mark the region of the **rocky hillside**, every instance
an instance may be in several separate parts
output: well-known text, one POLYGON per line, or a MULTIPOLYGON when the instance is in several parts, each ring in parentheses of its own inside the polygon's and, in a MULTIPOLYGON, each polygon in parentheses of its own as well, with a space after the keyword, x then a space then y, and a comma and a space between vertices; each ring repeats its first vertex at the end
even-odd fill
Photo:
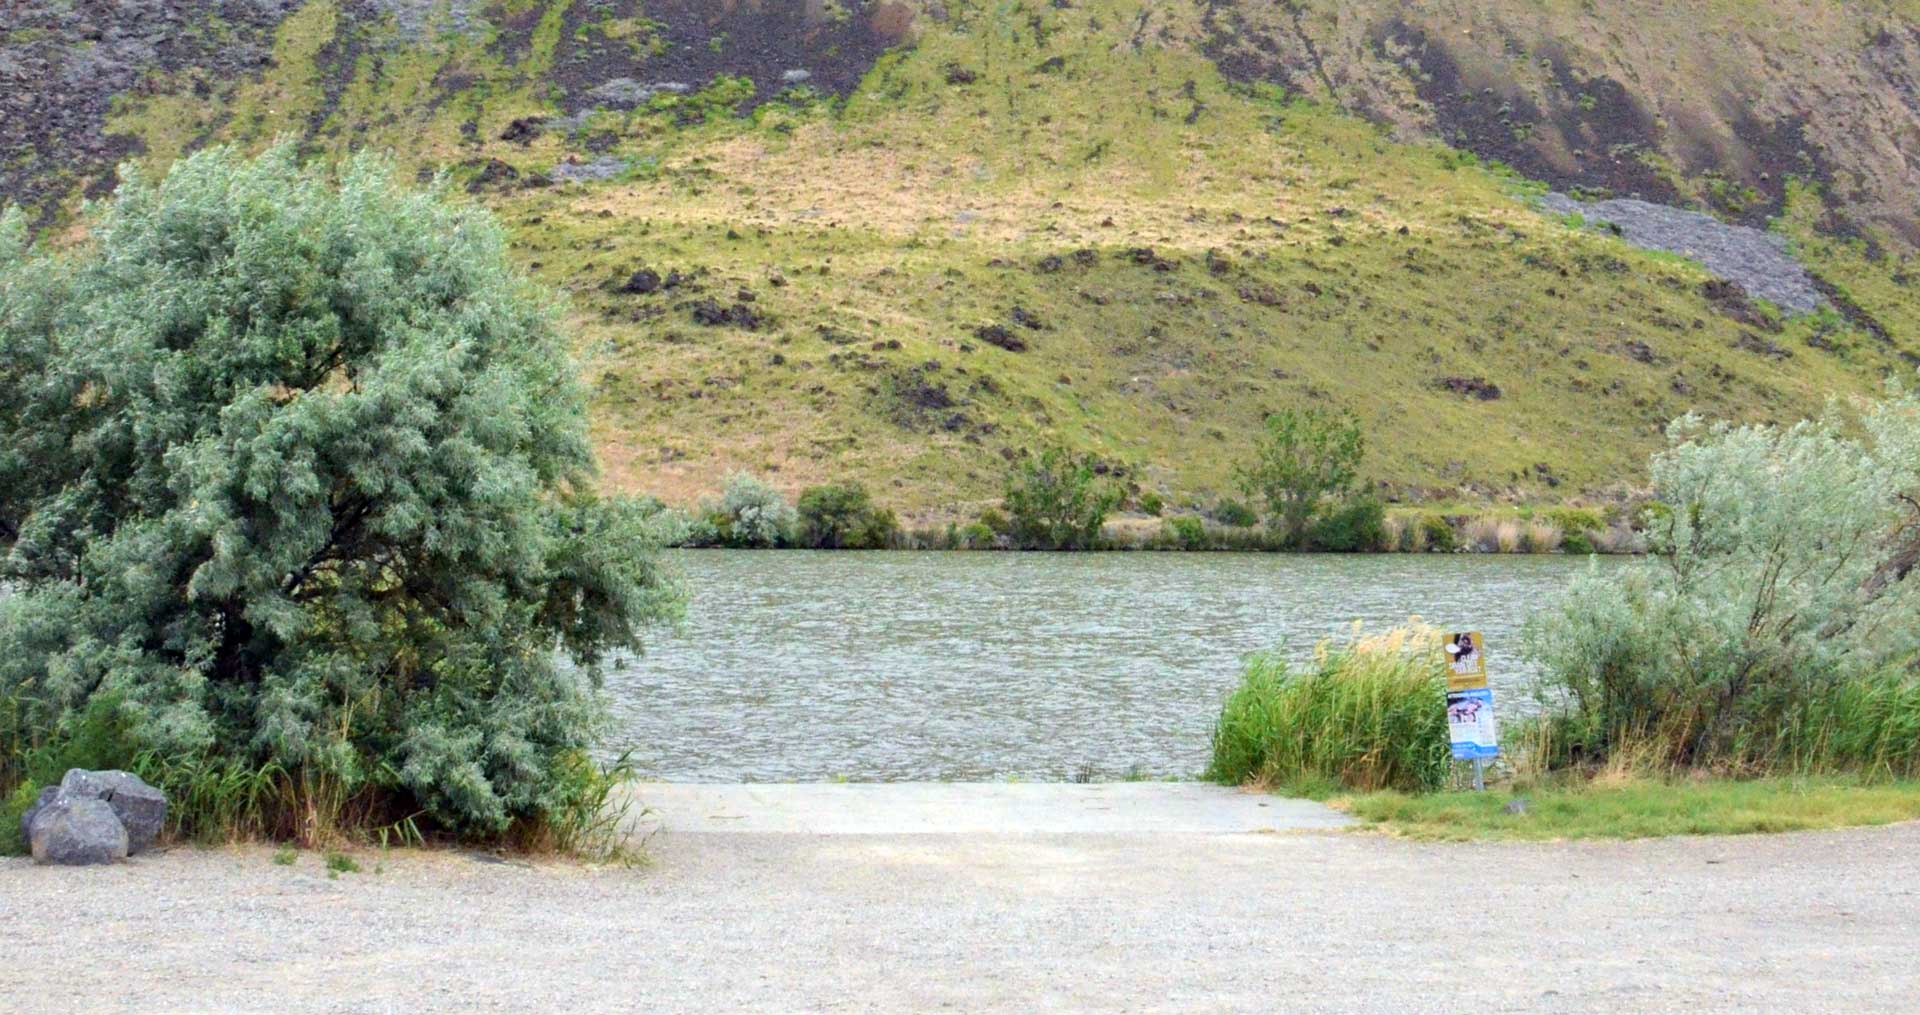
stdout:
POLYGON ((942 3, 457 0, 24 0, 0 29, 0 189, 56 225, 126 157, 156 169, 205 143, 294 137, 318 156, 378 148, 426 176, 445 171, 510 223, 529 271, 567 291, 598 390, 597 423, 611 474, 624 485, 684 500, 713 489, 730 468, 754 468, 789 486, 845 475, 870 481, 894 504, 931 515, 961 515, 992 496, 1003 457, 1047 441, 1095 452, 1130 485, 1203 504, 1216 496, 1264 413, 1285 404, 1338 404, 1361 414, 1376 448, 1370 471, 1390 495, 1428 500, 1597 498, 1631 486, 1663 420, 1689 409, 1748 418, 1789 418, 1912 369, 1920 312, 1910 288, 1920 150, 1920 5, 1904 2, 1340 3, 1233 0, 948 0, 942 3))

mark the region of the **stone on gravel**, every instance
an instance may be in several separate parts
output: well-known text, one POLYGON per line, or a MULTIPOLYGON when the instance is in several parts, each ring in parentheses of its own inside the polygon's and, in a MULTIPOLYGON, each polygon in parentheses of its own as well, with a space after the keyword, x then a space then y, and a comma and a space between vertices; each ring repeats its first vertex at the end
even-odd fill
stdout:
POLYGON ((90 771, 72 768, 64 777, 59 788, 68 794, 102 800, 107 803, 126 830, 130 852, 137 853, 155 846, 164 827, 168 806, 165 795, 134 774, 118 770, 90 771))
POLYGON ((20 825, 22 842, 31 842, 31 829, 35 816, 55 798, 61 789, 58 785, 44 788, 35 802, 22 813, 20 825))
POLYGON ((126 858, 129 853, 128 833, 108 801, 74 794, 61 788, 50 801, 36 811, 29 836, 32 857, 36 863, 71 866, 109 864, 126 858))

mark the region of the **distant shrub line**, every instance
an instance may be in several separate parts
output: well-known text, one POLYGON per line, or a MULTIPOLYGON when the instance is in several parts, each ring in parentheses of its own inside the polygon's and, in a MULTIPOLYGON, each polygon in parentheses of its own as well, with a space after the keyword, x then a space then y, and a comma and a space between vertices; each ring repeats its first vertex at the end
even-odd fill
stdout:
POLYGON ((1645 551, 1644 535, 1625 520, 1604 521, 1598 512, 1582 509, 1473 515, 1428 511, 1391 512, 1375 498, 1358 498, 1320 520, 1301 539, 1260 523, 1240 501, 1226 500, 1219 506, 1173 514, 1139 511, 1134 519, 1103 519, 1098 531, 1060 527, 1031 526, 1021 531, 1002 507, 988 507, 973 521, 914 527, 903 525, 892 510, 876 505, 862 483, 852 482, 806 487, 792 503, 755 476, 741 474, 729 479, 728 495, 685 511, 651 498, 645 499, 662 545, 687 548, 764 548, 846 550, 999 551, 1024 550, 1379 553, 1637 554, 1645 551))
POLYGON ((1358 479, 1366 445, 1358 423, 1350 413, 1286 409, 1269 416, 1249 458, 1234 470, 1240 499, 1225 497, 1169 515, 1166 497, 1155 491, 1122 490, 1111 469, 1094 458, 1054 446, 1015 457, 1004 476, 1002 498, 972 522, 906 529, 891 510, 878 506, 864 487, 853 482, 807 487, 793 503, 759 478, 743 472, 730 476, 721 496, 685 513, 648 500, 662 543, 687 547, 976 550, 1070 550, 1555 553, 1637 553, 1645 545, 1626 516, 1576 508, 1471 517, 1433 512, 1394 513, 1358 479), (1128 503, 1145 524, 1107 524, 1116 511, 1128 503))

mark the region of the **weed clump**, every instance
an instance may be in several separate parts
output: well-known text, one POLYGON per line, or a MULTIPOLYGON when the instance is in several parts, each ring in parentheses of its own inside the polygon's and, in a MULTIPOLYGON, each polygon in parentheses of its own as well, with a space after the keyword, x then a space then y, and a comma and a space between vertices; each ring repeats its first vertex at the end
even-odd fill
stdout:
POLYGON ((1371 637, 1358 637, 1344 646, 1320 645, 1311 664, 1296 667, 1274 653, 1257 656, 1248 663, 1240 686, 1229 696, 1216 726, 1207 778, 1223 783, 1297 787, 1334 786, 1357 791, 1392 789, 1418 793, 1443 788, 1450 772, 1450 749, 1445 720, 1446 673, 1440 650, 1441 633, 1415 625, 1371 637))

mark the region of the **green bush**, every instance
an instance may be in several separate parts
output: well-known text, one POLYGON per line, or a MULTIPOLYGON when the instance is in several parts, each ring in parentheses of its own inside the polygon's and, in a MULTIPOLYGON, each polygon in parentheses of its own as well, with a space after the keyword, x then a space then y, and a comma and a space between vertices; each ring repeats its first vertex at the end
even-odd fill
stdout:
POLYGON ((1091 461, 1060 448, 1051 448, 1037 456, 1027 456, 1009 475, 1004 499, 1013 543, 1023 549, 1066 550, 1088 549, 1096 544, 1107 515, 1120 503, 1121 494, 1097 475, 1091 461))
POLYGON ((1560 529, 1568 536, 1578 533, 1595 533, 1603 531, 1608 527, 1606 521, 1601 512, 1591 509, 1567 508, 1563 507, 1550 510, 1546 514, 1546 521, 1560 529))
POLYGON ((1369 495, 1352 499, 1319 517, 1308 532, 1307 545, 1314 550, 1339 553, 1377 552, 1387 548, 1386 518, 1384 504, 1369 495))
POLYGON ((1295 669, 1277 655, 1261 655, 1248 662, 1241 684, 1227 700, 1215 730, 1207 779, 1223 783, 1297 787, 1332 784, 1359 792, 1387 789, 1417 792, 1443 788, 1449 776, 1451 754, 1445 716, 1446 673, 1438 633, 1423 629, 1403 629, 1340 647, 1321 646, 1312 665, 1295 669))
POLYGON ((1159 494, 1150 491, 1141 495, 1138 501, 1139 510, 1147 515, 1156 517, 1161 516, 1165 508, 1164 500, 1159 494))
POLYGON ((381 161, 357 158, 336 174, 299 166, 291 145, 251 160, 218 148, 179 161, 159 185, 132 168, 77 242, 35 246, 18 211, 0 217, 0 581, 13 590, 0 609, 0 777, 24 786, 32 759, 72 749, 96 720, 118 731, 117 760, 142 770, 223 772, 262 786, 261 823, 272 834, 316 836, 315 814, 363 828, 416 814, 418 824, 469 838, 501 838, 561 814, 565 766, 592 744, 605 717, 597 680, 608 654, 638 648, 644 626, 675 611, 679 592, 658 561, 646 515, 630 502, 595 497, 584 391, 553 301, 512 269, 499 225, 469 204, 403 188, 381 161))
POLYGON ((884 549, 893 545, 899 534, 898 521, 891 511, 874 506, 866 489, 859 483, 841 484, 811 487, 802 492, 797 508, 797 540, 801 546, 819 549, 884 549))
POLYGON ((1163 520, 1163 534, 1168 543, 1181 550, 1200 550, 1208 548, 1210 543, 1203 519, 1192 516, 1178 516, 1163 520))
POLYGON ((785 545, 791 541, 797 521, 797 511, 777 490, 751 474, 741 472, 730 475, 721 499, 704 505, 701 513, 712 533, 711 544, 735 548, 772 548, 785 545))
POLYGON ((1595 554, 1597 550, 1592 538, 1587 531, 1570 530, 1564 536, 1561 546, 1564 552, 1570 555, 1578 555, 1585 556, 1595 554))
POLYGON ((1458 539, 1454 528, 1444 516, 1436 514, 1423 515, 1419 523, 1424 534, 1426 546, 1430 552, 1454 552, 1458 547, 1458 539))
POLYGON ((1317 409, 1300 410, 1286 409, 1268 416, 1252 461, 1235 468, 1241 492, 1266 506, 1271 522, 1291 547, 1307 542, 1312 522, 1327 503, 1343 501, 1355 485, 1366 444, 1357 420, 1349 413, 1332 413, 1317 409))
POLYGON ((1652 474, 1661 508, 1647 512, 1649 557, 1635 566, 1588 570, 1556 606, 1533 617, 1526 630, 1526 651, 1543 667, 1548 718, 1540 730, 1542 761, 1550 766, 1632 762, 1658 768, 1732 769, 1747 774, 1842 771, 1914 773, 1913 730, 1920 728, 1920 697, 1909 669, 1920 640, 1913 618, 1920 603, 1920 580, 1908 577, 1914 547, 1888 543, 1888 533, 1913 532, 1911 504, 1920 457, 1920 402, 1905 397, 1872 410, 1858 422, 1833 417, 1788 428, 1714 426, 1683 419, 1670 430, 1671 447, 1653 459, 1652 474))
POLYGON ((998 539, 996 532, 983 522, 976 522, 959 529, 956 546, 960 548, 973 549, 991 549, 998 539))
POLYGON ((1223 499, 1216 504, 1211 513, 1213 519, 1221 525, 1240 528, 1251 527, 1258 524, 1259 518, 1253 509, 1243 502, 1231 499, 1223 499))

